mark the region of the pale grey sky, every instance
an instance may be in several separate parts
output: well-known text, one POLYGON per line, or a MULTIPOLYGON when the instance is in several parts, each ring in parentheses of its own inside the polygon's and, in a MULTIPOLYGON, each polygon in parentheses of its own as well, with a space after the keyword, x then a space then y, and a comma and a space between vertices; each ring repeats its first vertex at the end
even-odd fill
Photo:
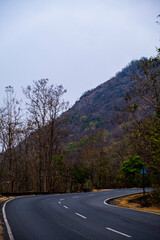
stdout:
POLYGON ((62 84, 67 90, 65 97, 72 105, 84 92, 93 88, 104 82, 113 76, 124 67, 132 60, 156 55, 156 46, 159 47, 160 31, 160 26, 156 25, 157 16, 160 12, 160 0, 56 0, 0 0, 0 104, 2 104, 2 99, 5 95, 5 86, 12 85, 18 98, 24 98, 21 88, 31 84, 33 80, 37 80, 43 78, 49 78, 51 84, 62 84))

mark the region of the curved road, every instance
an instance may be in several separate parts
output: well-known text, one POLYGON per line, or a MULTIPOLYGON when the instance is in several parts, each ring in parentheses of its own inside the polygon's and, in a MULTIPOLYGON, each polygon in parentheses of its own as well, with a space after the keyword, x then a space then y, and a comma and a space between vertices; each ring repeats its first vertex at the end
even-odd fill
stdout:
POLYGON ((5 207, 5 213, 12 233, 10 239, 19 240, 89 240, 101 240, 105 239, 114 240, 119 240, 128 238, 138 240, 160 240, 160 215, 143 212, 122 208, 112 206, 104 203, 106 199, 119 195, 128 194, 141 191, 134 189, 126 189, 124 190, 115 190, 93 193, 84 193, 52 195, 28 197, 17 198, 7 203, 5 207))

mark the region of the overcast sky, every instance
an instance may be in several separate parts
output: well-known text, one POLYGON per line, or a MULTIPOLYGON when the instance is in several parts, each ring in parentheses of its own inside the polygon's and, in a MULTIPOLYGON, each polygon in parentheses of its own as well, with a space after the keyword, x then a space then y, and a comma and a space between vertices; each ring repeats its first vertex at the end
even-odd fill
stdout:
POLYGON ((160 25, 156 24, 157 18, 160 13, 160 0, 56 0, 0 0, 0 105, 5 95, 5 86, 12 85, 18 98, 24 98, 22 93, 21 86, 25 87, 32 84, 32 80, 38 80, 42 78, 49 78, 51 84, 61 84, 67 89, 67 93, 65 97, 69 101, 71 105, 86 91, 94 88, 100 84, 106 81, 113 76, 124 67, 132 60, 138 59, 144 56, 148 57, 156 55, 156 47, 159 47, 160 31, 160 25))

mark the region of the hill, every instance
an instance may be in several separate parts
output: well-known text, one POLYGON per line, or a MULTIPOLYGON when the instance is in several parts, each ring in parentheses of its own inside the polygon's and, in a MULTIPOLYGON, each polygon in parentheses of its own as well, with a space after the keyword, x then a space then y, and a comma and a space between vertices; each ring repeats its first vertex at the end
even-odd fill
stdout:
POLYGON ((136 73, 137 73, 138 69, 137 65, 138 61, 132 61, 129 65, 125 67, 122 71, 117 73, 116 76, 105 82, 100 85, 94 89, 85 92, 80 98, 73 106, 73 107, 69 109, 67 113, 70 119, 67 126, 69 134, 69 139, 73 141, 79 140, 80 138, 92 133, 98 129, 102 129, 111 132, 115 132, 119 124, 118 125, 117 113, 121 111, 125 104, 125 97, 126 93, 130 92, 130 89, 134 87, 135 82, 131 80, 131 76, 136 73))
MULTIPOLYGON (((35 122, 31 117, 31 124, 28 125, 24 132, 25 137, 20 139, 19 143, 1 154, 0 168, 1 170, 1 178, 0 191, 5 192, 9 191, 14 192, 26 191, 32 192, 68 192, 79 191, 96 188, 106 188, 140 186, 138 175, 123 172, 122 164, 129 161, 129 164, 142 159, 144 161, 148 173, 152 173, 153 180, 157 183, 159 174, 159 162, 156 160, 159 159, 159 114, 160 110, 157 95, 153 95, 153 90, 159 91, 159 61, 154 60, 147 61, 133 61, 114 77, 98 86, 94 89, 85 92, 75 104, 68 111, 63 113, 60 117, 54 118, 47 124, 35 125, 38 117, 40 116, 43 105, 34 112, 35 122), (138 90, 142 90, 147 100, 147 104, 143 99, 142 95, 138 95, 138 90), (134 114, 137 118, 129 118, 130 111, 126 111, 126 107, 131 107, 131 116, 134 114), (127 105, 127 95, 129 100, 127 105), (149 114, 149 119, 145 113, 149 114), (133 93, 130 89, 134 89, 133 93)), ((44 84, 46 89, 47 80, 42 80, 33 83, 42 84, 40 94, 44 92, 44 84)), ((37 101, 39 104, 39 89, 38 87, 37 101)), ((60 85, 60 95, 63 89, 60 85)), ((139 173, 140 169, 133 169, 139 173)), ((53 100, 54 93, 50 95, 53 100)), ((46 98, 42 98, 44 101, 46 104, 46 98)), ((55 109, 49 108, 51 112, 55 109)))

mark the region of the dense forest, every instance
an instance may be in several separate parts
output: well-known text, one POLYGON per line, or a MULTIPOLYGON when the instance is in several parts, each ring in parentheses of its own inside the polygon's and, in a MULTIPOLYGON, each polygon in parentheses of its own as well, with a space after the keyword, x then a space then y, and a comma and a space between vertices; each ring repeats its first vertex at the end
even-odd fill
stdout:
POLYGON ((142 175, 139 173, 144 166, 147 171, 146 180, 145 182, 146 186, 151 186, 157 189, 160 187, 160 49, 158 49, 156 57, 148 59, 144 58, 138 61, 133 61, 114 77, 96 88, 92 90, 85 92, 77 102, 69 109, 68 102, 63 100, 66 91, 62 85, 58 86, 49 85, 49 79, 43 79, 34 82, 32 86, 28 86, 23 92, 26 99, 26 109, 22 109, 14 94, 12 86, 6 87, 6 98, 4 104, 0 109, 0 193, 11 192, 63 192, 86 191, 91 189, 131 187, 142 187, 142 175))

